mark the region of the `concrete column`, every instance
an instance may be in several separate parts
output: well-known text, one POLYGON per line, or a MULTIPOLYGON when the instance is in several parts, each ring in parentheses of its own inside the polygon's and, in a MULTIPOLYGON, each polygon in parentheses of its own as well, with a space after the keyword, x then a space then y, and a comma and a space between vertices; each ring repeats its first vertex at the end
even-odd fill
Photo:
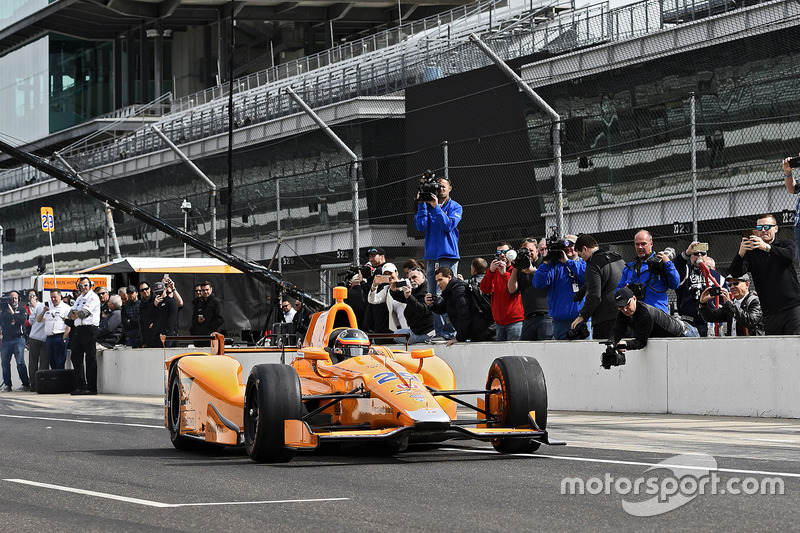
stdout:
POLYGON ((125 55, 126 59, 126 78, 125 83, 127 94, 124 95, 123 102, 123 107, 135 103, 136 64, 136 32, 132 30, 128 30, 126 38, 126 51, 125 55))
POLYGON ((146 28, 143 24, 140 28, 140 76, 140 96, 139 103, 146 103, 150 101, 149 86, 149 81, 150 59, 147 32, 146 28))
POLYGON ((163 33, 161 21, 159 18, 156 22, 156 36, 154 42, 154 48, 153 52, 154 62, 154 77, 155 85, 153 97, 154 100, 160 97, 163 92, 163 33))
POLYGON ((121 36, 117 35, 114 40, 112 76, 113 84, 113 109, 120 109, 123 105, 123 87, 124 79, 123 56, 123 40, 121 36))

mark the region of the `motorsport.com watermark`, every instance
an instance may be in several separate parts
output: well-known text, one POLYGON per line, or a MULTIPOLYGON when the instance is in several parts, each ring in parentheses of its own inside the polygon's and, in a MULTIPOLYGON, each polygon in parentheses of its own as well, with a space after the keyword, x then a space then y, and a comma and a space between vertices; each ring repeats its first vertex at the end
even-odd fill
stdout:
POLYGON ((678 455, 667 459, 647 469, 646 473, 657 469, 673 471, 671 475, 659 475, 641 476, 634 479, 626 477, 615 477, 607 472, 603 478, 595 477, 585 479, 577 477, 562 479, 560 489, 562 495, 607 495, 616 494, 622 496, 622 507, 629 515, 645 517, 654 516, 674 510, 691 501, 698 496, 711 495, 784 495, 784 480, 779 477, 741 477, 733 476, 723 480, 717 471, 717 462, 712 456, 704 454, 695 455, 678 455), (653 497, 642 500, 641 495, 653 497))

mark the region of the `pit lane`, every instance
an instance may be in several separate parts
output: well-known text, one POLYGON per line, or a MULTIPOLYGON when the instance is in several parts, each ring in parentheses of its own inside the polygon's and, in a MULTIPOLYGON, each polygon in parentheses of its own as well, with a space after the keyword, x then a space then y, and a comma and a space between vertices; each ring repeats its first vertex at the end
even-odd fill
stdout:
POLYGON ((17 529, 116 531, 264 529, 270 531, 326 530, 411 531, 526 531, 545 527, 558 530, 653 530, 792 529, 800 516, 800 421, 783 419, 550 412, 549 425, 553 438, 568 441, 568 447, 543 447, 533 456, 505 456, 494 453, 489 445, 471 441, 452 441, 438 445, 411 446, 408 452, 388 457, 360 449, 332 454, 301 454, 288 465, 261 465, 251 462, 241 450, 229 449, 217 453, 193 454, 174 451, 162 423, 162 398, 113 396, 79 397, 11 393, 0 396, 0 436, 4 452, 0 461, 0 515, 17 529), (648 468, 679 455, 703 453, 715 458, 721 477, 780 477, 784 487, 784 495, 700 495, 675 510, 649 517, 635 517, 624 510, 620 494, 561 494, 563 479, 637 478, 646 475, 648 468))

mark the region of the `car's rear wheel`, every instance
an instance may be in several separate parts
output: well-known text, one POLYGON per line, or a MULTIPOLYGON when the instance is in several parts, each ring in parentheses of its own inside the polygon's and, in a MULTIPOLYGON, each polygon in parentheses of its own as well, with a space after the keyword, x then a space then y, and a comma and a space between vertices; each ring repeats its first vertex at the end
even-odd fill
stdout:
POLYGON ((247 381, 244 403, 244 425, 245 447, 250 458, 258 462, 274 463, 291 461, 295 454, 295 450, 285 447, 284 421, 302 418, 302 397, 299 378, 294 368, 286 365, 272 364, 264 364, 253 367, 247 381))
POLYGON ((170 372, 169 386, 167 394, 167 416, 170 439, 175 448, 181 450, 197 450, 204 444, 198 440, 192 439, 184 436, 180 434, 181 420, 181 416, 182 394, 178 368, 175 362, 170 372))
MULTIPOLYGON (((529 424, 528 413, 534 410, 537 425, 541 429, 546 429, 547 421, 547 391, 543 372, 537 360, 531 357, 501 357, 494 360, 489 370, 486 386, 487 390, 501 390, 496 394, 487 394, 485 404, 489 413, 497 418, 497 423, 490 424, 494 427, 518 427, 529 424)), ((540 444, 529 439, 513 439, 508 438, 492 440, 493 448, 502 453, 531 453, 537 450, 540 444)))

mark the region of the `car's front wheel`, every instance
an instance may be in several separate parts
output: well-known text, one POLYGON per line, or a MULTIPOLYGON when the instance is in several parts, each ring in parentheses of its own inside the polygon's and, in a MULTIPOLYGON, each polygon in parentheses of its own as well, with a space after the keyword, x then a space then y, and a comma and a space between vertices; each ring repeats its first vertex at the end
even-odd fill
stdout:
POLYGON ((178 367, 175 362, 170 372, 169 385, 167 393, 167 416, 170 439, 175 448, 181 450, 195 450, 201 448, 202 442, 181 435, 181 417, 182 393, 178 367))
MULTIPOLYGON (((489 370, 486 386, 487 390, 499 390, 499 393, 487 394, 485 403, 488 412, 498 420, 491 426, 515 428, 529 424, 528 413, 534 410, 537 425, 541 429, 546 429, 547 421, 547 391, 543 372, 537 360, 531 357, 501 357, 494 360, 489 370)), ((493 448, 502 453, 531 453, 537 450, 540 444, 529 439, 516 439, 507 438, 492 440, 493 448)))
POLYGON ((285 447, 284 421, 302 418, 302 397, 299 378, 294 368, 286 365, 272 364, 263 364, 253 367, 247 381, 244 403, 244 433, 246 450, 251 459, 258 462, 274 463, 291 461, 295 454, 295 450, 285 447))

